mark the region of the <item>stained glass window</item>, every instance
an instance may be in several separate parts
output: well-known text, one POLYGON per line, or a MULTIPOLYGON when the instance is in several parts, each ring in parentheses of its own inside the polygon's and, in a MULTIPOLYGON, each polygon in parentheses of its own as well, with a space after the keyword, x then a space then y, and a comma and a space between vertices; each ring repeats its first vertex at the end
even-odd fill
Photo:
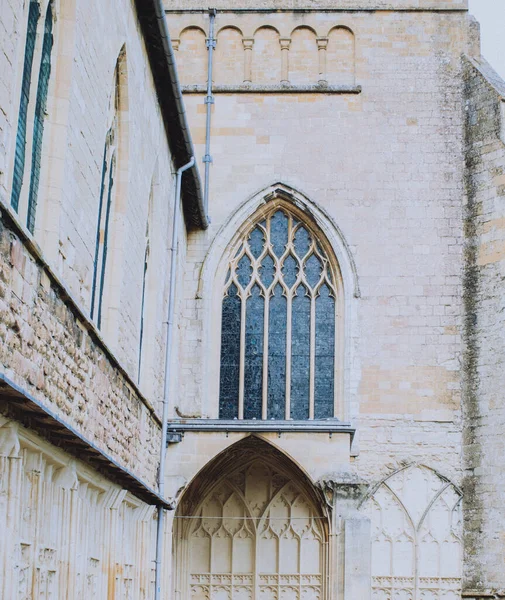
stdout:
POLYGON ((322 419, 334 417, 335 408, 335 364, 337 291, 333 266, 314 228, 284 206, 276 206, 262 216, 240 240, 230 262, 225 282, 222 309, 221 361, 219 417, 225 419, 322 419))

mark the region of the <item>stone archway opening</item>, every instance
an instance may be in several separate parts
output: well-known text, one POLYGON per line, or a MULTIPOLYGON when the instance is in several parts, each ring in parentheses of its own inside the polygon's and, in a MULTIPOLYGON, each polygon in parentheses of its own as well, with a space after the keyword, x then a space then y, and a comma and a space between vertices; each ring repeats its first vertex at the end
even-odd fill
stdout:
POLYGON ((328 517, 318 492, 308 479, 290 459, 267 443, 253 435, 232 447, 208 464, 194 480, 182 498, 175 516, 174 536, 175 580, 175 597, 179 600, 299 600, 324 600, 327 596, 328 580, 328 517))

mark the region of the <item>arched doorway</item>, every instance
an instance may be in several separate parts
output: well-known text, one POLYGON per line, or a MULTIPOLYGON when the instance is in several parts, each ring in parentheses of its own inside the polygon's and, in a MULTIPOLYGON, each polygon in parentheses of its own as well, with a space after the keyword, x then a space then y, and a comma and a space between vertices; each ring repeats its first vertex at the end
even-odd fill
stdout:
POLYGON ((249 437, 219 456, 196 477, 182 499, 175 517, 174 540, 176 567, 175 597, 179 600, 324 600, 326 596, 328 567, 328 521, 316 491, 305 476, 286 456, 256 437, 249 437))

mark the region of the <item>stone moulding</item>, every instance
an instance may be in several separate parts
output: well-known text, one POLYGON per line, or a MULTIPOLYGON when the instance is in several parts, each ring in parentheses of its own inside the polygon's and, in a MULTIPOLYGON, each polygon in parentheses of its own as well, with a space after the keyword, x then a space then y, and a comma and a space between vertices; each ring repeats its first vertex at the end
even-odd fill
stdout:
POLYGON ((182 434, 186 432, 236 432, 253 433, 276 432, 280 435, 284 433, 302 432, 307 433, 327 433, 331 435, 335 433, 345 433, 350 435, 352 441, 356 429, 349 423, 335 419, 313 420, 241 420, 235 419, 231 420, 221 419, 181 419, 168 422, 168 440, 176 441, 177 434, 182 434))
MULTIPOLYGON (((295 94, 306 93, 335 94, 360 94, 362 90, 361 86, 354 86, 344 85, 340 86, 317 83, 319 84, 307 85, 275 84, 274 85, 254 84, 228 85, 216 85, 212 88, 214 94, 252 93, 271 94, 291 93, 295 94)), ((207 91, 205 86, 201 85, 184 85, 182 89, 183 94, 205 94, 207 91)))
POLYGON ((108 477, 111 481, 115 481, 138 498, 151 505, 161 506, 169 510, 173 509, 172 504, 160 496, 144 482, 103 451, 56 415, 30 394, 21 388, 0 372, 0 412, 7 414, 24 425, 37 431, 50 442, 89 464, 95 469, 108 477))
POLYGON ((462 599, 473 600, 481 600, 490 599, 494 600, 498 599, 505 598, 505 590, 497 591, 496 592, 492 591, 484 591, 466 590, 462 592, 462 599))
MULTIPOLYGON (((467 13, 468 9, 466 5, 459 5, 451 6, 449 1, 437 7, 434 2, 430 5, 420 6, 410 5, 400 6, 391 2, 376 2, 375 5, 365 5, 365 1, 358 5, 352 5, 348 3, 339 7, 331 6, 308 6, 309 2, 305 2, 305 6, 295 1, 291 7, 284 7, 274 6, 272 2, 266 1, 261 7, 257 6, 251 7, 239 6, 241 7, 219 6, 216 7, 219 13, 269 13, 273 12, 280 13, 352 13, 360 12, 369 13, 383 12, 430 13, 467 13)), ((198 2, 188 2, 185 0, 185 6, 173 7, 173 4, 165 7, 165 14, 208 13, 208 9, 198 5, 198 2)))

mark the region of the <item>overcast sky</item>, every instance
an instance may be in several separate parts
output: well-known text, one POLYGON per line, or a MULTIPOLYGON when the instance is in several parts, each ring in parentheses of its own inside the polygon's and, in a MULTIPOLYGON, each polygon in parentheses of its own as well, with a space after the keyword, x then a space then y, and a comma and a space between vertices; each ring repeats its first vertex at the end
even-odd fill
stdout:
POLYGON ((482 54, 500 75, 505 79, 505 0, 469 0, 470 11, 477 19, 480 23, 481 27, 482 49, 482 54))

